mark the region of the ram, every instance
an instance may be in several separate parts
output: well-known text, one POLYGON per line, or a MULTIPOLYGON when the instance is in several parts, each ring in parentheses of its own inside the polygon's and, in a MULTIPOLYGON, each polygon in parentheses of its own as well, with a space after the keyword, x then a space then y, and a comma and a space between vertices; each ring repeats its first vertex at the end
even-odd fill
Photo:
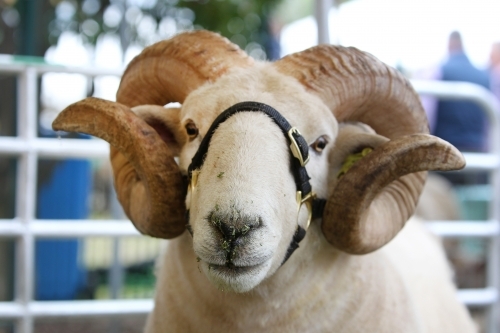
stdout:
POLYGON ((90 97, 66 108, 53 123, 54 130, 86 132, 109 141, 117 195, 129 218, 141 233, 170 240, 158 263, 155 305, 146 325, 146 332, 467 332, 475 330, 464 306, 458 303, 450 269, 437 239, 427 233, 416 220, 406 223, 413 213, 426 178, 426 169, 449 170, 464 167, 463 157, 453 146, 428 134, 428 124, 417 95, 404 77, 368 54, 353 48, 322 45, 291 55, 274 63, 254 61, 236 46, 215 33, 194 30, 148 47, 130 63, 122 78, 115 103, 90 97), (162 107, 173 102, 182 103, 180 108, 162 107))

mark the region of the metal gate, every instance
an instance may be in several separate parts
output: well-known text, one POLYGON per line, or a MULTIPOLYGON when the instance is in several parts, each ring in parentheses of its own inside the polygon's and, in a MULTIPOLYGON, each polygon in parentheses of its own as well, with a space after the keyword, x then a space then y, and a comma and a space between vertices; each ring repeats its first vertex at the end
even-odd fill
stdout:
POLYGON ((465 172, 485 171, 489 173, 492 190, 492 197, 489 206, 488 219, 484 221, 449 222, 439 221, 429 223, 429 228, 437 234, 443 237, 478 237, 488 239, 487 260, 486 264, 487 274, 486 289, 468 289, 459 291, 459 298, 466 304, 472 306, 488 306, 488 324, 487 333, 493 333, 498 332, 499 307, 500 269, 500 186, 500 108, 497 100, 487 89, 471 83, 461 82, 426 81, 414 80, 412 84, 419 94, 434 96, 440 99, 467 100, 473 101, 480 105, 486 114, 489 121, 489 153, 464 153, 467 163, 465 172))
MULTIPOLYGON (((34 245, 37 238, 58 238, 100 236, 119 237, 139 234, 132 225, 121 220, 98 221, 94 220, 63 221, 37 220, 35 216, 37 172, 38 158, 42 157, 55 159, 68 158, 108 158, 109 148, 106 142, 99 140, 80 140, 41 138, 37 137, 38 83, 39 76, 45 73, 77 73, 92 77, 100 75, 120 75, 120 73, 88 68, 72 68, 56 66, 6 63, 0 63, 0 74, 18 76, 17 137, 0 137, 0 158, 17 157, 16 202, 15 219, 0 220, 0 237, 14 238, 16 243, 14 302, 0 302, 0 319, 16 320, 16 332, 29 333, 33 332, 34 319, 48 317, 122 315, 148 313, 153 309, 152 300, 60 301, 34 301, 34 245)), ((485 90, 470 84, 414 81, 414 85, 419 92, 434 95, 441 98, 464 98, 474 100, 483 106, 490 119, 491 127, 491 154, 465 154, 469 170, 486 170, 492 173, 494 188, 494 201, 491 205, 490 217, 489 221, 459 222, 432 222, 429 227, 435 232, 445 237, 485 237, 491 239, 488 254, 488 285, 486 289, 466 290, 459 290, 459 297, 466 305, 485 306, 490 308, 489 325, 489 333, 497 332, 496 326, 498 313, 499 268, 500 198, 500 146, 499 127, 500 122, 499 109, 494 97, 485 90)))

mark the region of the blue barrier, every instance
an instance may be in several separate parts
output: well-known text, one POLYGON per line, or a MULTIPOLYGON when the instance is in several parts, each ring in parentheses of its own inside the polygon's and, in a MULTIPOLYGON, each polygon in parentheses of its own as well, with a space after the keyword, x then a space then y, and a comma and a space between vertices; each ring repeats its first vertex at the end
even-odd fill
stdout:
MULTIPOLYGON (((89 207, 88 200, 91 189, 92 179, 90 162, 83 160, 64 160, 57 163, 51 173, 49 179, 40 185, 37 204, 37 214, 39 219, 85 219, 89 214, 89 207)), ((79 240, 73 239, 71 240, 37 240, 36 245, 36 279, 35 296, 36 300, 68 300, 73 299, 77 296, 78 292, 85 284, 85 271, 81 264, 79 256, 79 240)))

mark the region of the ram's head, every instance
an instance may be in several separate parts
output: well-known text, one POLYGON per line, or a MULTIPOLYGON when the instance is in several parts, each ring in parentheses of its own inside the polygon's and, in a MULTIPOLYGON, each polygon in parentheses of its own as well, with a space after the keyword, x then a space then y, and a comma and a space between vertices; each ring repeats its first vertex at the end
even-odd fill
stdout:
POLYGON ((463 168, 463 158, 454 147, 428 134, 427 122, 417 95, 404 77, 368 54, 353 48, 323 45, 288 56, 274 63, 255 62, 237 47, 218 35, 203 30, 182 34, 147 48, 131 62, 123 76, 117 96, 118 103, 90 98, 69 106, 54 122, 53 129, 88 133, 106 139, 111 145, 111 158, 118 197, 127 215, 142 233, 161 238, 173 238, 183 234, 187 227, 192 235, 193 248, 201 268, 210 280, 226 290, 248 291, 273 274, 282 264, 297 240, 300 227, 307 229, 308 209, 297 204, 297 180, 291 167, 296 162, 290 151, 290 140, 270 116, 262 112, 239 112, 218 125, 213 133, 207 133, 215 119, 226 109, 242 101, 253 101, 267 104, 278 111, 292 125, 298 128, 307 142, 310 160, 306 167, 315 196, 326 199, 322 219, 313 220, 306 242, 315 242, 316 249, 326 246, 352 254, 368 253, 381 247, 396 235, 413 212, 425 180, 425 170, 463 168), (211 136, 201 157, 202 163, 188 175, 188 168, 206 135, 211 136), (374 150, 349 168, 345 168, 345 159, 367 147, 374 150), (170 102, 181 102, 181 108, 164 108, 170 102))

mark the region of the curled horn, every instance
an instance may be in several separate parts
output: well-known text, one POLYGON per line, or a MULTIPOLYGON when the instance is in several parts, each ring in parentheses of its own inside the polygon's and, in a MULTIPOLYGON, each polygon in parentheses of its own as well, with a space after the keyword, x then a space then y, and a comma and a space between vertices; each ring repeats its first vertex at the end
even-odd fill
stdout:
POLYGON ((207 31, 199 30, 180 34, 168 40, 157 43, 143 50, 141 54, 134 58, 128 66, 122 78, 117 94, 117 101, 130 107, 148 104, 164 105, 171 102, 183 102, 189 93, 208 81, 213 81, 224 74, 233 67, 248 67, 253 65, 253 60, 248 56, 236 45, 218 34, 207 31))
POLYGON ((427 120, 419 98, 409 82, 398 72, 370 55, 356 49, 329 45, 322 45, 288 56, 275 63, 276 68, 283 73, 296 78, 310 92, 320 97, 331 110, 338 121, 357 121, 368 124, 379 134, 392 139, 354 165, 337 183, 330 195, 323 215, 322 230, 327 240, 342 251, 354 254, 368 253, 380 248, 394 237, 413 213, 426 178, 425 170, 453 170, 463 168, 466 163, 458 150, 445 141, 429 135, 427 120))
POLYGON ((206 31, 195 31, 179 34, 171 39, 157 43, 143 50, 128 66, 122 78, 117 95, 117 103, 90 98, 74 104, 63 111, 52 125, 55 130, 82 132, 100 137, 112 144, 110 155, 118 198, 126 213, 138 230, 145 234, 161 238, 172 238, 181 234, 185 229, 185 207, 184 202, 186 189, 179 169, 170 150, 154 129, 129 109, 144 104, 163 105, 172 102, 183 103, 188 94, 206 82, 214 81, 233 67, 247 67, 253 65, 253 60, 236 46, 217 34, 206 31))
POLYGON ((54 130, 62 130, 88 133, 108 141, 115 149, 111 156, 112 160, 118 197, 126 213, 140 232, 157 237, 170 238, 177 236, 184 230, 184 217, 185 211, 183 199, 186 191, 181 175, 170 150, 159 137, 155 130, 134 114, 128 107, 118 103, 95 98, 89 98, 68 106, 53 123, 54 130))

